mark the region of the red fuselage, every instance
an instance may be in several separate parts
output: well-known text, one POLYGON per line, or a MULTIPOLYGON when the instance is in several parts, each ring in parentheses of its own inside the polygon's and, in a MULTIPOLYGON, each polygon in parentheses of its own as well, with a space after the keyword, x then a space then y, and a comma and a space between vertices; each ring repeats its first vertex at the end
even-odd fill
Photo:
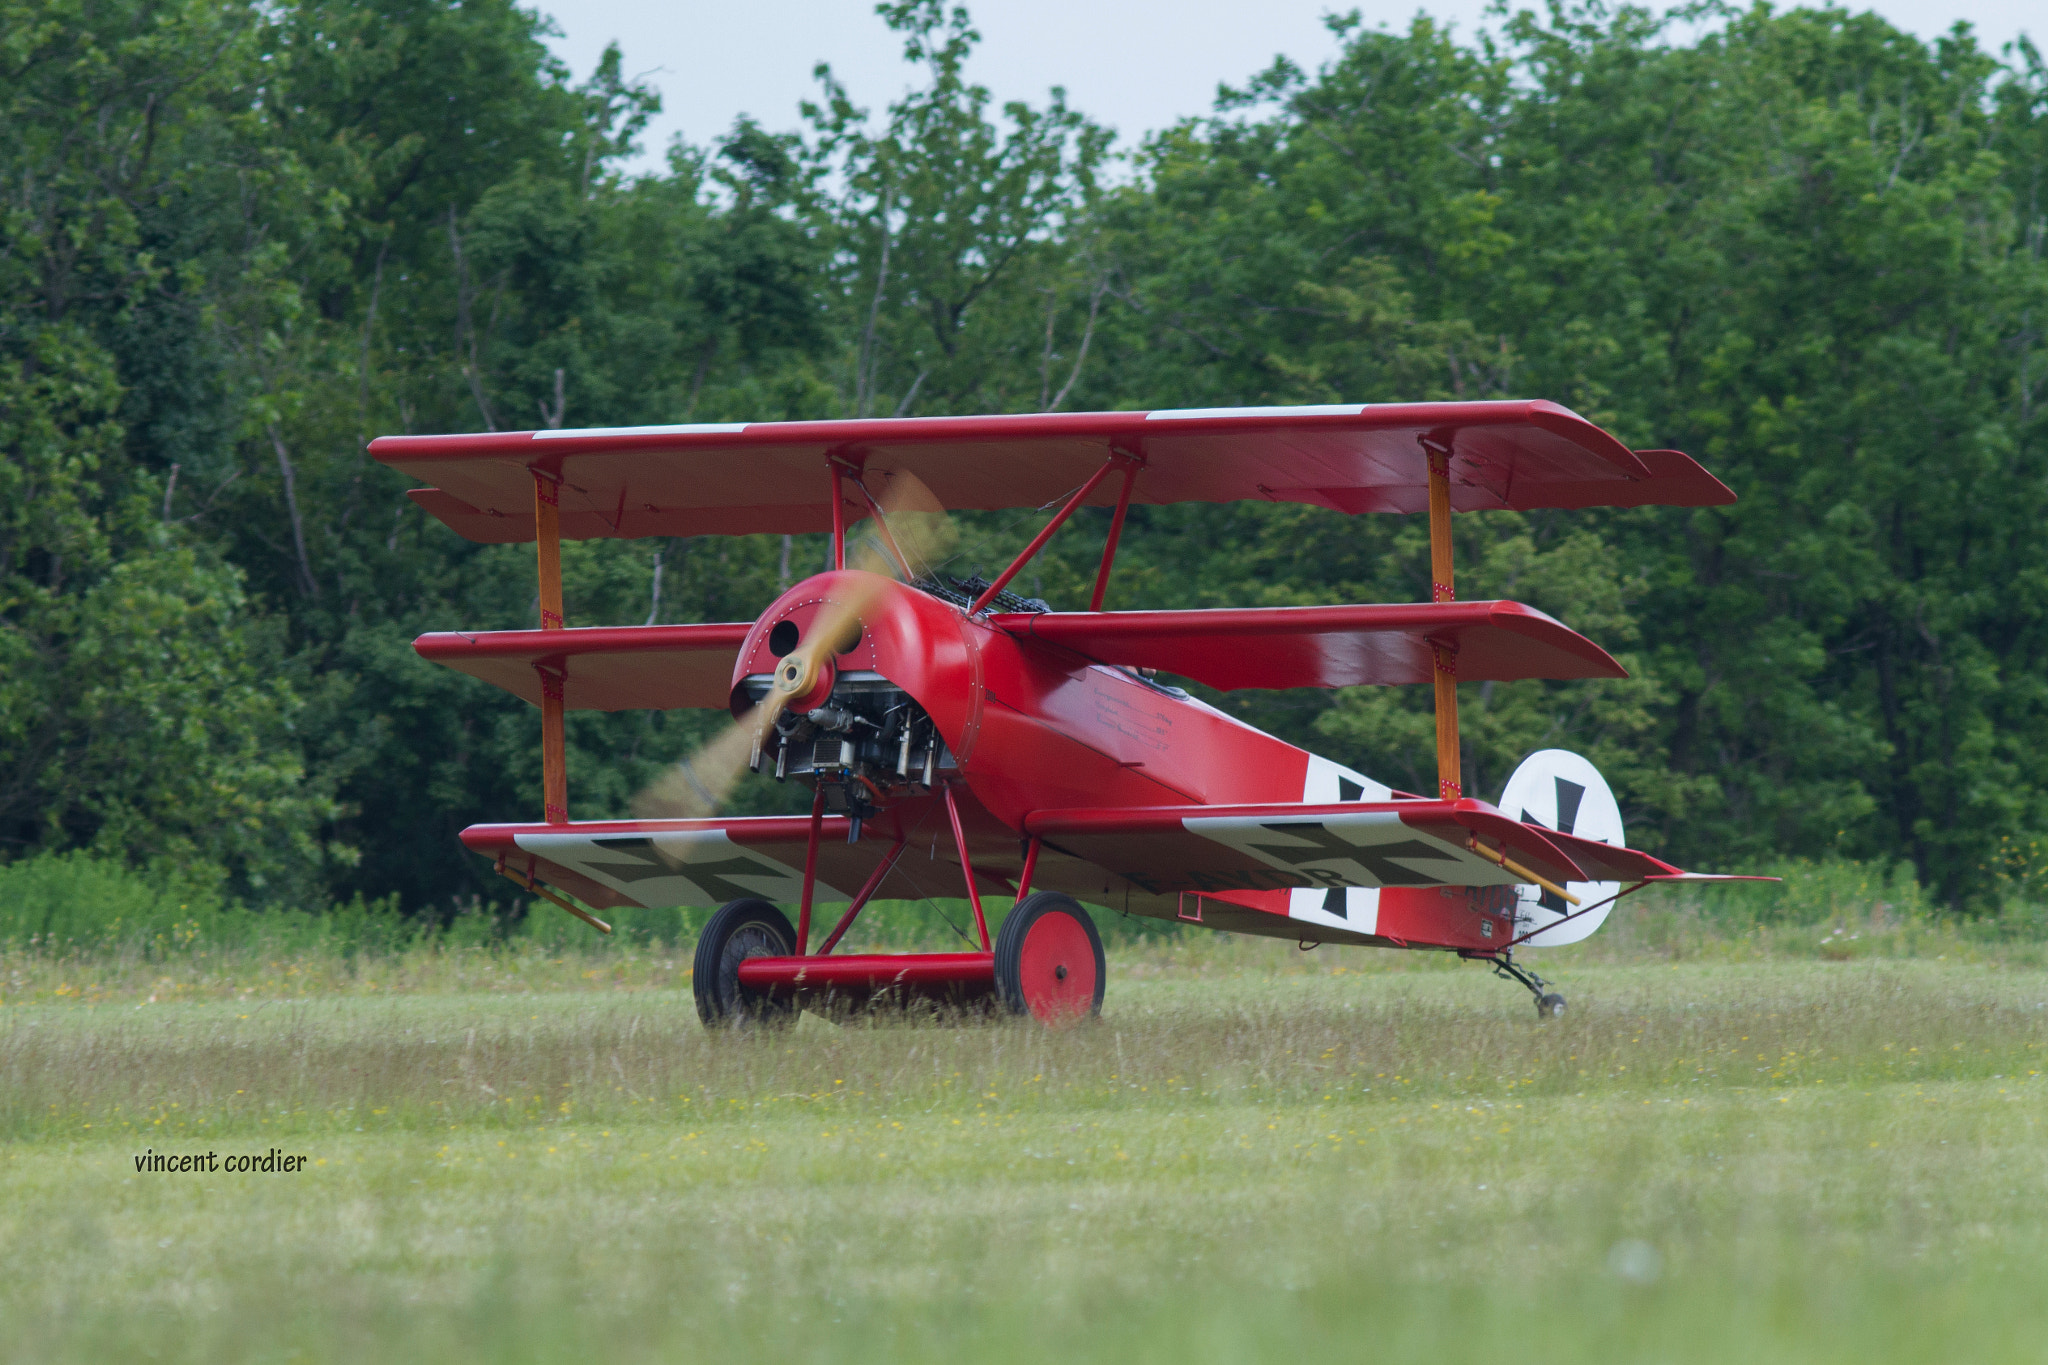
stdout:
MULTIPOLYGON (((935 722, 965 784, 961 812, 977 870, 1014 883, 1022 865, 1026 817, 1051 810, 1259 805, 1387 797, 1387 789, 1233 718, 1189 696, 1059 646, 1004 631, 927 592, 856 570, 821 573, 787 591, 762 614, 740 647, 731 703, 737 716, 779 661, 769 642, 775 626, 788 620, 802 632, 829 601, 862 600, 860 640, 836 659, 840 678, 880 675, 915 699, 935 722), (1338 792, 1338 772, 1367 788, 1338 792), (1313 787, 1315 767, 1331 790, 1313 787)), ((1385 887, 1378 892, 1377 930, 1368 942, 1481 950, 1500 941, 1482 929, 1504 932, 1512 896, 1499 886, 1462 889, 1450 900, 1440 888, 1385 887)), ((1361 941, 1358 935, 1290 919, 1288 891, 1243 890, 1143 900, 1121 892, 1106 902, 1137 914, 1200 916, 1207 927, 1294 938, 1361 941)), ((910 831, 914 843, 938 838, 943 819, 929 796, 911 793, 882 808, 874 833, 910 831)), ((1098 869, 1062 857, 1049 847, 1037 883, 1102 903, 1098 869)))
POLYGON ((1309 753, 1121 668, 1100 665, 1061 647, 1006 633, 923 591, 854 570, 824 573, 792 587, 760 617, 741 648, 734 676, 736 712, 745 706, 744 679, 767 677, 777 664, 768 639, 777 623, 790 621, 803 631, 826 602, 856 594, 865 599, 859 643, 836 659, 839 674, 877 673, 917 700, 938 727, 975 800, 1008 831, 1021 832, 1027 814, 1048 809, 1290 802, 1303 801, 1309 753))

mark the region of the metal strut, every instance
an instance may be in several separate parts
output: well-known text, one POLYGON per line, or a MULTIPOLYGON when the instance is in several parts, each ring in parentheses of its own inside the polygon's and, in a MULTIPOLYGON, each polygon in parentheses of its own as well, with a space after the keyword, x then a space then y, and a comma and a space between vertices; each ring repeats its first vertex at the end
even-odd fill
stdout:
POLYGON ((1483 957, 1479 959, 1491 963, 1495 976, 1517 982, 1527 988, 1540 1004, 1551 984, 1533 972, 1514 963, 1511 950, 1497 956, 1483 957))

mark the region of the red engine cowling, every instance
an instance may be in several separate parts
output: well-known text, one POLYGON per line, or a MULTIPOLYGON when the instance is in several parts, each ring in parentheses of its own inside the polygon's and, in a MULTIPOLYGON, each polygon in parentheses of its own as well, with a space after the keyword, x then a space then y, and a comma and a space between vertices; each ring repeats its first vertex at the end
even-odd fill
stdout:
POLYGON ((833 664, 840 679, 875 673, 910 695, 936 723, 952 753, 964 759, 970 753, 981 700, 977 682, 976 651, 968 638, 969 627, 959 609, 926 593, 861 569, 826 572, 797 584, 768 607, 741 645, 733 679, 732 712, 740 716, 756 700, 745 685, 748 679, 766 680, 782 657, 795 649, 826 604, 860 603, 861 634, 851 648, 835 656, 833 664), (777 633, 786 622, 794 631, 777 633))

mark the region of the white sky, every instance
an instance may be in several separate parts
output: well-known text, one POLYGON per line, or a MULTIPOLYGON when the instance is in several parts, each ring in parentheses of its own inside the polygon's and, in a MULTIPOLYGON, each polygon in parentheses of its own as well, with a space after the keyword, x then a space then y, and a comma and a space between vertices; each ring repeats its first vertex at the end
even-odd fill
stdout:
MULTIPOLYGON (((1311 0, 971 0, 970 9, 983 38, 969 71, 1000 100, 1019 99, 1042 105, 1050 85, 1065 85, 1071 105, 1119 131, 1123 147, 1181 117, 1207 113, 1219 83, 1240 84, 1283 52, 1311 72, 1336 51, 1320 16, 1351 5, 1311 0)), ((612 39, 621 42, 627 74, 647 73, 664 97, 664 110, 647 132, 641 167, 652 170, 673 133, 706 144, 746 112, 774 131, 798 126, 797 102, 817 94, 811 68, 828 59, 857 102, 877 112, 906 89, 914 74, 868 0, 533 0, 564 32, 551 45, 582 79, 612 39)), ((1960 19, 1974 24, 1981 44, 1995 52, 2022 30, 2040 44, 2047 29, 2038 0, 1881 0, 1870 6, 1904 29, 1932 38, 1960 19)), ((1361 0, 1367 25, 1399 29, 1423 9, 1469 36, 1480 24, 1486 0, 1361 0)))

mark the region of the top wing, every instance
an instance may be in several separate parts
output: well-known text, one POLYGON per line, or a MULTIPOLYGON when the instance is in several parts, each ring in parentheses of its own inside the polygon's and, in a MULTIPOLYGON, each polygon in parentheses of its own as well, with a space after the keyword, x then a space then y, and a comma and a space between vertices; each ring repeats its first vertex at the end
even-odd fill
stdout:
POLYGON ((1425 683, 1434 677, 1434 648, 1453 650, 1459 679, 1469 681, 1628 676, 1602 648, 1537 610, 1508 600, 1465 602, 1221 610, 1006 614, 991 618, 1003 630, 1065 646, 1095 662, 1158 669, 1223 689, 1425 683))
MULTIPOLYGON (((534 539, 534 474, 560 481, 560 534, 570 538, 818 532, 833 522, 827 455, 877 476, 912 471, 952 510, 1039 507, 1068 495, 1117 451, 1143 459, 1131 495, 1138 504, 1259 500, 1306 503, 1350 513, 1424 511, 1428 505, 1425 445, 1449 451, 1453 510, 1721 505, 1735 496, 1687 456, 1669 451, 1632 452, 1601 428, 1549 401, 1513 401, 1253 408, 608 428, 377 438, 371 455, 429 485, 411 494, 422 507, 472 541, 519 542, 534 539)), ((1111 478, 1094 490, 1091 504, 1113 505, 1120 481, 1111 478)), ((845 516, 866 515, 849 488, 845 516)))

